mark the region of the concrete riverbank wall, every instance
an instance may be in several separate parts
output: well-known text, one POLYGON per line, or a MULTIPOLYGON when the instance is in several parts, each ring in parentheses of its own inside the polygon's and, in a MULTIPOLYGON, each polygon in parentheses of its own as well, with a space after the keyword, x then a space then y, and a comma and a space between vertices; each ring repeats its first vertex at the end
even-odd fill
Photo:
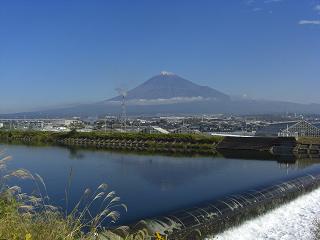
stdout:
POLYGON ((163 152, 191 153, 208 154, 217 154, 217 152, 223 153, 229 151, 245 151, 270 153, 274 155, 303 154, 316 155, 320 155, 320 142, 313 139, 309 139, 300 141, 292 137, 213 137, 202 135, 189 134, 191 135, 139 134, 125 133, 120 134, 108 133, 102 133, 98 132, 82 134, 83 133, 63 133, 31 132, 26 131, 16 132, 10 132, 2 131, 0 134, 0 140, 4 142, 34 144, 55 144, 67 146, 86 147, 95 147, 101 149, 136 151, 163 152))
POLYGON ((315 139, 311 139, 311 141, 300 140, 293 137, 239 137, 225 137, 216 147, 217 151, 222 152, 231 151, 246 151, 265 152, 269 152, 275 155, 292 155, 290 154, 298 155, 302 155, 304 154, 318 156, 320 155, 320 141, 316 141, 315 139))
POLYGON ((134 231, 140 228, 147 229, 151 238, 155 239, 182 240, 188 240, 203 239, 209 235, 214 235, 242 222, 266 212, 271 209, 289 201, 304 193, 314 190, 320 186, 320 175, 307 175, 283 183, 264 188, 231 195, 200 206, 174 212, 164 216, 142 221, 141 223, 136 225, 134 231))
POLYGON ((208 143, 204 144, 199 142, 177 141, 172 142, 159 140, 137 140, 115 139, 97 139, 75 138, 58 139, 59 144, 85 146, 96 146, 100 148, 130 149, 145 150, 151 149, 165 151, 185 151, 211 152, 227 150, 242 151, 254 151, 276 153, 293 153, 297 145, 297 142, 295 138, 276 138, 254 137, 249 138, 233 137, 226 137, 221 139, 221 141, 214 143, 208 143))
POLYGON ((273 148, 283 149, 283 151, 292 152, 293 152, 293 149, 297 146, 297 142, 295 138, 287 137, 289 138, 279 137, 226 137, 218 144, 217 149, 220 150, 241 150, 264 151, 269 151, 273 148))
POLYGON ((76 138, 67 138, 56 141, 61 145, 74 146, 87 146, 96 147, 102 149, 112 149, 125 150, 140 151, 163 152, 191 153, 215 154, 216 149, 216 144, 212 143, 204 143, 190 142, 174 141, 172 142, 160 140, 137 140, 115 139, 99 139, 95 140, 76 138))
POLYGON ((90 146, 105 149, 117 149, 141 151, 167 152, 196 153, 215 154, 218 152, 223 153, 229 151, 242 151, 267 152, 276 155, 306 154, 315 156, 320 155, 320 144, 308 143, 302 143, 292 137, 250 137, 246 138, 240 137, 224 137, 219 141, 212 143, 205 143, 193 141, 181 141, 177 140, 173 141, 160 140, 138 140, 116 139, 102 139, 70 138, 58 139, 56 142, 63 145, 74 146, 90 146))

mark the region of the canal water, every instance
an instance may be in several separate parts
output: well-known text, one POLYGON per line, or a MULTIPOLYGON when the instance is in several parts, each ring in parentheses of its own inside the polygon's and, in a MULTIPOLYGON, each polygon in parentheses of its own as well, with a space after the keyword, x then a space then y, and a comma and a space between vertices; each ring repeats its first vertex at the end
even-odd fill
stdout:
MULTIPOLYGON (((64 195, 71 167, 73 172, 70 203, 74 205, 79 200, 86 188, 94 189, 102 183, 108 183, 110 191, 114 189, 121 198, 121 202, 128 206, 128 213, 122 213, 119 224, 127 224, 144 218, 167 214, 173 211, 194 206, 234 193, 265 186, 310 173, 320 173, 320 164, 313 160, 299 160, 293 164, 279 163, 273 160, 245 159, 214 157, 191 157, 132 154, 92 150, 78 150, 61 147, 40 147, 16 145, 0 145, 0 149, 5 149, 7 154, 14 158, 8 164, 8 169, 24 168, 43 177, 46 184, 51 201, 55 205, 65 207, 64 195)), ((17 183, 22 186, 26 192, 32 191, 30 184, 22 181, 17 183)))

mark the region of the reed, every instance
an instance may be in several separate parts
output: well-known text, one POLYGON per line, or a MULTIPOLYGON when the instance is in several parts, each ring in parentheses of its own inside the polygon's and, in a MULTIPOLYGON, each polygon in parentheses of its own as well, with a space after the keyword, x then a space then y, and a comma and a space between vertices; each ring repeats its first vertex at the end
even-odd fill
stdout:
POLYGON ((120 217, 120 208, 127 212, 127 206, 120 202, 120 197, 113 191, 108 191, 108 185, 104 183, 100 184, 93 192, 91 189, 86 189, 76 205, 70 210, 68 209, 69 205, 70 191, 72 183, 72 170, 70 170, 67 186, 65 192, 66 210, 63 212, 61 208, 51 205, 44 179, 38 174, 33 174, 25 169, 7 170, 7 162, 11 160, 11 157, 5 156, 3 150, 0 154, 0 239, 27 240, 72 240, 125 239, 132 240, 145 239, 147 233, 142 230, 134 234, 130 234, 130 227, 122 226, 111 230, 111 224, 116 223, 120 217), (18 186, 9 186, 9 181, 16 178, 32 182, 35 188, 32 195, 26 193, 18 186), (94 214, 93 207, 99 206, 99 212, 94 214))

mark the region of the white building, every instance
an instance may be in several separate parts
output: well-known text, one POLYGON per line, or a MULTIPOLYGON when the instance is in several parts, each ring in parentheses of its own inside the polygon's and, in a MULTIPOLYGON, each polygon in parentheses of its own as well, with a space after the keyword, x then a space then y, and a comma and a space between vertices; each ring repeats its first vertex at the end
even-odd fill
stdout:
POLYGON ((147 133, 156 133, 169 134, 170 132, 160 127, 156 126, 149 126, 145 128, 140 132, 147 133))

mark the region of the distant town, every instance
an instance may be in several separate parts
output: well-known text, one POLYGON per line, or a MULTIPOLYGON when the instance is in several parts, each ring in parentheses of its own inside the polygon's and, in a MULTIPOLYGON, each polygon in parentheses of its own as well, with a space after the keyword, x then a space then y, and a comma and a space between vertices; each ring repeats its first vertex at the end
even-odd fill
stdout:
POLYGON ((26 119, 28 118, 0 119, 0 130, 40 131, 57 132, 66 132, 74 130, 81 132, 105 131, 108 132, 157 133, 168 134, 176 133, 191 134, 200 134, 230 136, 282 136, 287 137, 292 136, 297 137, 301 136, 320 137, 320 115, 314 115, 285 114, 281 115, 257 115, 239 116, 219 114, 212 115, 192 116, 158 116, 130 117, 116 116, 94 117, 82 118, 78 117, 66 118, 26 119))

